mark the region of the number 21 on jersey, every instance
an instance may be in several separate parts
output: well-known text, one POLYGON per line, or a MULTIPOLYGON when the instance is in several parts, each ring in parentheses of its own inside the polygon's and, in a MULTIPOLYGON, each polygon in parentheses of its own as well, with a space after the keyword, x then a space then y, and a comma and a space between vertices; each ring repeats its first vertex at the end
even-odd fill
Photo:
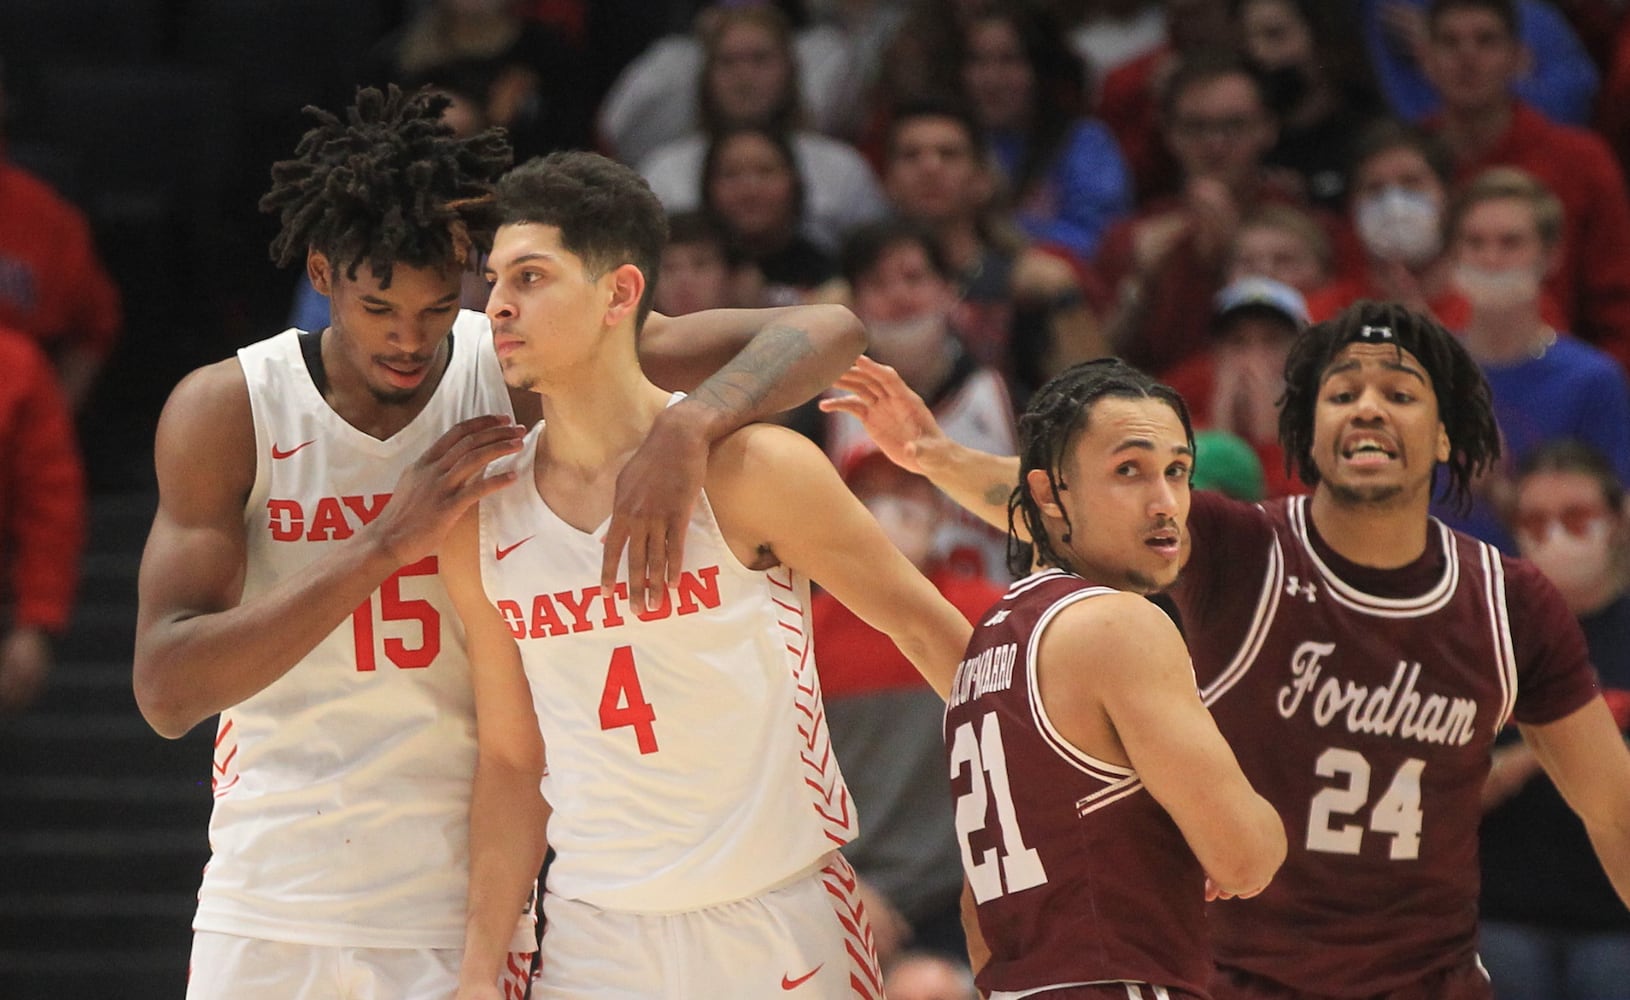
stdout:
POLYGON ((1046 883, 1047 876, 1037 851, 1025 845, 1013 804, 999 720, 995 713, 987 713, 980 721, 977 735, 972 721, 959 724, 953 738, 950 755, 950 774, 953 782, 966 773, 970 789, 957 797, 955 804, 955 824, 965 872, 976 902, 982 903, 1006 893, 1022 891, 1046 883), (1002 845, 978 851, 976 855, 971 838, 986 829, 988 810, 993 799, 1002 845))

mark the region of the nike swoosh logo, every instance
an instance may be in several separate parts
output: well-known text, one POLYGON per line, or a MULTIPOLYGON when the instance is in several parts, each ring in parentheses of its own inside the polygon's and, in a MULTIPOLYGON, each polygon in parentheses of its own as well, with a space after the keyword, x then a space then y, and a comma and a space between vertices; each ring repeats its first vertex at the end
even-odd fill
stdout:
POLYGON ((275 460, 280 460, 288 458, 302 449, 313 443, 315 438, 302 443, 286 451, 282 450, 274 443, 271 449, 271 457, 275 460))
POLYGON ((795 979, 784 974, 781 984, 781 988, 785 991, 791 991, 810 979, 825 965, 822 963, 804 975, 795 979))
POLYGON ((517 548, 535 536, 526 536, 526 537, 506 547, 495 547, 495 556, 496 560, 502 560, 517 548))

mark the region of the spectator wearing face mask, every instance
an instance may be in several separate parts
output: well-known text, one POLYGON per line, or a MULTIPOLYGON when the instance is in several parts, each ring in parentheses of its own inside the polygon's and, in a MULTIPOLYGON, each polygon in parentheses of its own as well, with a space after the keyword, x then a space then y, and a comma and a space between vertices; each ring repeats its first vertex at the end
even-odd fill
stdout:
MULTIPOLYGON (((1544 998, 1618 998, 1630 995, 1630 918, 1596 861, 1584 829, 1515 732, 1507 732, 1496 747, 1485 795, 1479 849, 1482 871, 1480 954, 1502 996, 1544 998)), ((1630 594, 1627 590, 1626 546, 1630 541, 1630 514, 1621 477, 1599 452, 1572 439, 1547 444, 1527 457, 1516 478, 1513 526, 1519 550, 1551 580, 1580 622, 1606 697, 1622 729, 1630 719, 1630 594)))
MULTIPOLYGON (((867 327, 870 343, 868 354, 876 361, 893 367, 912 390, 923 398, 951 440, 980 449, 1008 455, 1017 451, 1015 412, 1002 377, 994 368, 979 364, 961 343, 953 321, 959 296, 954 274, 932 233, 906 221, 887 221, 860 228, 847 241, 839 263, 851 290, 853 310, 867 327)), ((1012 580, 1006 569, 1006 535, 950 505, 936 533, 935 557, 959 571, 982 576, 1003 587, 1012 580)), ((868 451, 874 446, 860 422, 841 413, 827 413, 822 435, 827 452, 841 469, 857 450, 868 451)))
POLYGON ((1494 168, 1477 176, 1458 194, 1451 207, 1448 227, 1454 286, 1469 304, 1469 317, 1459 333, 1488 380, 1504 447, 1503 463, 1475 485, 1470 509, 1462 513, 1440 502, 1433 511, 1448 524, 1515 553, 1515 545, 1500 516, 1511 504, 1510 472, 1530 454, 1553 439, 1576 438, 1603 452, 1620 479, 1630 477, 1630 383, 1613 358, 1548 323, 1541 311, 1542 284, 1558 263, 1562 208, 1557 198, 1533 177, 1515 168, 1494 168))
MULTIPOLYGON (((1349 222, 1362 248, 1362 264, 1341 274, 1330 286, 1307 297, 1312 322, 1328 320, 1359 299, 1396 301, 1417 312, 1430 315, 1451 331, 1465 328, 1470 308, 1452 280, 1453 264, 1444 246, 1443 225, 1451 187, 1452 161, 1443 142, 1411 125, 1385 119, 1366 130, 1359 140, 1349 188, 1349 222)), ((1562 311, 1548 296, 1542 300, 1543 316, 1553 325, 1566 326, 1562 311)))

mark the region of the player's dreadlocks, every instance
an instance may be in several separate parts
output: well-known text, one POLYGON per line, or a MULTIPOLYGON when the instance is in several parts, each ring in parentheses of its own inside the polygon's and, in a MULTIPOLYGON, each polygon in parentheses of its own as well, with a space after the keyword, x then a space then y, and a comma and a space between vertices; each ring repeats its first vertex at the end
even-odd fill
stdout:
MULTIPOLYGON (((1068 488, 1062 480, 1061 464, 1079 434, 1087 428, 1090 411, 1098 400, 1108 397, 1164 400, 1180 417, 1191 451, 1195 440, 1188 408, 1177 391, 1116 358, 1101 358, 1074 365, 1043 385, 1030 401, 1018 424, 1020 470, 1018 483, 1008 500, 1008 562, 1010 571, 1019 577, 1032 571, 1032 554, 1041 564, 1070 569, 1072 564, 1054 545, 1041 512, 1026 483, 1029 471, 1043 470, 1055 492, 1068 488), (1021 517, 1033 543, 1023 543, 1014 528, 1021 517)), ((1074 530, 1065 511, 1065 530, 1059 542, 1068 544, 1074 530)))
POLYGON ((1500 457, 1501 447, 1489 387, 1480 369, 1454 336, 1432 320, 1394 303, 1359 301, 1338 316, 1309 328, 1294 344, 1285 364, 1285 390, 1279 418, 1279 434, 1289 468, 1292 464, 1309 487, 1320 481, 1312 452, 1315 412, 1326 369, 1340 352, 1354 342, 1390 344, 1413 355, 1424 366, 1436 396, 1439 415, 1451 445, 1444 496, 1463 512, 1469 503, 1471 483, 1500 457))
POLYGON ((405 93, 392 84, 386 93, 374 88, 361 88, 344 121, 330 112, 310 106, 303 109, 319 123, 302 137, 293 159, 276 162, 272 168, 273 186, 259 202, 260 210, 279 215, 282 229, 270 245, 270 257, 281 267, 304 258, 308 248, 316 248, 353 280, 360 262, 367 259, 383 286, 389 287, 393 264, 424 267, 469 263, 471 247, 483 251, 490 247, 492 186, 513 160, 504 131, 492 128, 469 138, 460 139, 440 118, 451 99, 428 91, 405 93))

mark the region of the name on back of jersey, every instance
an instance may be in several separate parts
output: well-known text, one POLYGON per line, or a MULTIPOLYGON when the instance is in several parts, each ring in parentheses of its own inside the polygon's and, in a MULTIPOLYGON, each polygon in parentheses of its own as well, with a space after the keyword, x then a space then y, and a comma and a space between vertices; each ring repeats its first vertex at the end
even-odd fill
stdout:
POLYGON ((1011 687, 1018 649, 1017 643, 1006 643, 991 647, 961 661, 956 674, 949 702, 949 706, 956 706, 983 695, 1007 690, 1011 687))

